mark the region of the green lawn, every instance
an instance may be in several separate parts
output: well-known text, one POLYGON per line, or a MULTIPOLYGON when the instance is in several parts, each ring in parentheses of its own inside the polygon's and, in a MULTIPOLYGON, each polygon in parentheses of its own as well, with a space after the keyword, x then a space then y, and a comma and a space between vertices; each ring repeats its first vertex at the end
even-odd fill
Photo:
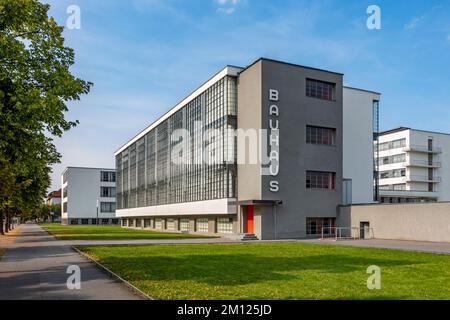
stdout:
POLYGON ((450 255, 443 255, 380 249, 294 243, 263 243, 259 244, 195 245, 168 245, 137 247, 81 247, 82 250, 142 290, 155 299, 343 299, 450 299, 450 255), (370 265, 378 265, 381 269, 381 290, 371 290, 367 289, 367 280, 370 275, 365 272, 370 265))
POLYGON ((57 238, 65 240, 83 240, 87 239, 102 240, 138 239, 171 239, 194 238, 200 238, 201 236, 185 234, 160 232, 141 230, 135 230, 122 228, 119 226, 82 226, 78 225, 74 226, 65 226, 58 223, 50 223, 46 224, 41 224, 42 227, 57 238))

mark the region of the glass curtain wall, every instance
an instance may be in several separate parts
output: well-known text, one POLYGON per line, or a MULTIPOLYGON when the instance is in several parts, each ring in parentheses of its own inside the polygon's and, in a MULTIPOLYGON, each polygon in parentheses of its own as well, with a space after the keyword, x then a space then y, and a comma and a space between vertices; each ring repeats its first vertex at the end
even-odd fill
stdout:
POLYGON ((117 188, 117 209, 121 209, 228 198, 235 198, 237 168, 236 163, 236 136, 225 129, 237 129, 237 87, 236 78, 227 76, 217 82, 205 91, 125 150, 116 156, 117 188), (190 136, 175 141, 171 141, 172 132, 179 129, 186 129, 190 136), (179 155, 188 160, 183 163, 177 163, 171 159, 173 151, 176 145, 180 150, 180 144, 182 147, 179 155))

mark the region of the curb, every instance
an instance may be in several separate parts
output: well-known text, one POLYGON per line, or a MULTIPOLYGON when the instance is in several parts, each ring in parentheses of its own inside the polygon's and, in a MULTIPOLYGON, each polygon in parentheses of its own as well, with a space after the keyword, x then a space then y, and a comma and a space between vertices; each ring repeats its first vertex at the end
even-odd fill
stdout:
POLYGON ((97 268, 104 273, 108 275, 108 277, 113 278, 120 282, 127 287, 129 291, 138 296, 139 296, 145 300, 154 300, 154 299, 133 285, 127 281, 122 278, 118 275, 85 253, 80 250, 75 246, 71 246, 72 249, 79 254, 91 262, 94 263, 97 268))

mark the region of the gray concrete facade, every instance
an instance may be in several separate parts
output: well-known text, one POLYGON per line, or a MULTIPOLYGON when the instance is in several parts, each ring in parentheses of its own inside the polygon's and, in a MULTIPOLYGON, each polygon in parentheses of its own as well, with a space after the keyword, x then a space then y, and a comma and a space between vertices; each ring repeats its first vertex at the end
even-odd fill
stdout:
MULTIPOLYGON (((271 132, 270 124, 279 121, 279 172, 275 175, 261 175, 261 164, 253 165, 238 165, 238 199, 240 203, 254 200, 267 201, 283 201, 278 205, 255 205, 254 232, 261 239, 306 238, 306 217, 336 217, 337 209, 342 197, 343 148, 342 143, 343 113, 342 82, 344 77, 340 74, 265 59, 261 59, 240 73, 238 88, 238 128, 261 128, 271 132), (334 146, 315 145, 306 143, 306 125, 311 125, 336 129, 336 142, 334 146), (336 173, 335 190, 318 190, 306 188, 306 174, 307 170, 330 172, 336 173), (306 79, 324 81, 335 85, 335 96, 331 101, 306 96, 306 79), (270 90, 277 90, 279 94, 279 101, 271 101, 270 90), (271 115, 272 105, 278 106, 279 113, 275 120, 271 115), (271 181, 277 181, 279 189, 277 192, 271 191, 271 181), (254 122, 261 120, 260 124, 254 122)), ((268 155, 272 147, 268 146, 268 155)), ((240 214, 242 220, 242 207, 240 214)))

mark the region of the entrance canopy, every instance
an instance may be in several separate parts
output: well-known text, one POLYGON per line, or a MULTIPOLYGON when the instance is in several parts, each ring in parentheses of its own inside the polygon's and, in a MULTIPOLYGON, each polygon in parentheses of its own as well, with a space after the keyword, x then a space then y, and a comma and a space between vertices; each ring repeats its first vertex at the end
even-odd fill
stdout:
POLYGON ((238 201, 237 204, 240 205, 256 205, 254 206, 261 205, 280 205, 282 204, 282 200, 245 200, 241 201, 238 201))

